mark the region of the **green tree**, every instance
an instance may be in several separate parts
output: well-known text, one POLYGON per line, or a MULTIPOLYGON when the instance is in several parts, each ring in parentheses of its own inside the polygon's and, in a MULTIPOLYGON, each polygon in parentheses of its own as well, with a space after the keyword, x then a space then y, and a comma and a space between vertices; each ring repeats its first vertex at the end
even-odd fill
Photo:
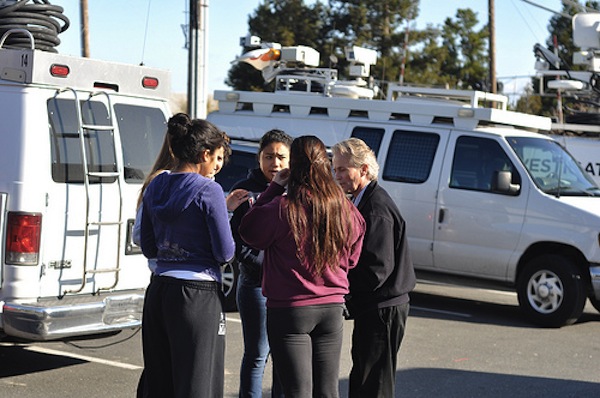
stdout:
POLYGON ((486 25, 479 30, 475 28, 479 23, 476 13, 469 9, 458 9, 454 19, 448 17, 440 28, 436 28, 430 25, 422 33, 424 41, 415 45, 421 49, 412 52, 406 77, 407 83, 414 83, 432 85, 443 85, 453 88, 470 89, 487 89, 488 71, 488 41, 489 33, 486 25))
MULTIPOLYGON (((419 0, 353 0, 347 1, 329 0, 331 19, 330 25, 333 29, 332 38, 337 39, 331 46, 341 54, 345 46, 355 45, 373 49, 378 52, 378 63, 370 69, 372 76, 377 80, 381 81, 398 79, 401 67, 403 51, 404 33, 403 27, 406 22, 415 18, 418 14, 419 0)), ((342 76, 347 75, 342 72, 342 76)))
POLYGON ((534 90, 530 87, 525 90, 524 94, 520 96, 517 102, 514 110, 518 112, 528 113, 529 114, 542 115, 543 111, 542 106, 542 98, 538 95, 534 95, 533 91, 534 90))
MULTIPOLYGON (((446 70, 450 55, 450 51, 444 46, 440 44, 441 29, 430 24, 424 30, 417 33, 421 36, 420 40, 411 39, 412 42, 419 42, 420 50, 414 50, 410 52, 408 63, 405 72, 405 80, 407 83, 427 85, 456 86, 456 80, 454 76, 443 75, 442 70, 446 70)), ((411 32, 411 36, 415 37, 415 32, 411 32)))

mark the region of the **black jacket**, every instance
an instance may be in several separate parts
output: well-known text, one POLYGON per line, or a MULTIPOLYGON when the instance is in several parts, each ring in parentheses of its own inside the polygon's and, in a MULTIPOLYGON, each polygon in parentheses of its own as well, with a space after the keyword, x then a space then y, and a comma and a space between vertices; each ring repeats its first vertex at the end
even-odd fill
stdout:
POLYGON ((361 200, 357 207, 366 222, 366 230, 361 255, 357 266, 349 271, 350 293, 347 303, 351 316, 355 317, 364 311, 398 305, 409 301, 408 293, 413 290, 416 284, 416 279, 406 236, 406 226, 398 208, 390 196, 376 181, 372 181, 367 187, 361 200))
MULTIPOLYGON (((241 238, 238 229, 242 218, 250 208, 250 202, 243 202, 234 212, 230 222, 232 232, 236 246, 236 258, 240 265, 240 269, 251 283, 257 287, 261 285, 262 269, 262 264, 264 255, 262 251, 248 246, 241 238)), ((247 178, 235 183, 231 190, 240 188, 245 189, 253 193, 254 199, 261 193, 265 191, 269 184, 269 182, 259 168, 249 170, 247 178)))

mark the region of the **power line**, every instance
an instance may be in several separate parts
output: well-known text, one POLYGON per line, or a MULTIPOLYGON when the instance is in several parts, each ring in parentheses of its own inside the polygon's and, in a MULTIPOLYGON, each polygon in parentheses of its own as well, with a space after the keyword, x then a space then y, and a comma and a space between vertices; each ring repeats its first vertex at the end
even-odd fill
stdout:
POLYGON ((141 61, 140 65, 144 65, 145 50, 146 46, 146 41, 148 33, 149 20, 150 16, 151 0, 148 1, 148 6, 147 11, 145 28, 143 44, 142 49, 141 61))
POLYGON ((512 1, 512 5, 523 20, 527 27, 530 31, 534 38, 538 41, 540 41, 530 24, 530 21, 535 21, 539 29, 542 30, 544 29, 539 25, 537 18, 533 18, 531 14, 527 8, 525 8, 531 17, 529 19, 524 16, 520 8, 516 5, 514 1, 512 1))
POLYGON ((526 3, 539 8, 557 15, 563 16, 563 17, 571 19, 572 17, 571 15, 560 12, 558 12, 546 7, 533 2, 534 1, 528 0, 520 0, 526 3))

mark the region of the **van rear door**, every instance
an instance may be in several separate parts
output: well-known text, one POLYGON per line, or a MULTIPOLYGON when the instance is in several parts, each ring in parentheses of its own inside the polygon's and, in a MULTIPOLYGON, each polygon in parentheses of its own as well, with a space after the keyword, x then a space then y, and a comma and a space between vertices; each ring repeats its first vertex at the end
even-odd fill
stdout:
POLYGON ((527 192, 522 188, 512 194, 496 192, 493 182, 494 175, 500 171, 511 171, 514 184, 521 184, 521 177, 504 149, 506 143, 499 137, 452 131, 448 147, 448 151, 442 171, 439 188, 439 196, 434 233, 434 258, 435 268, 441 271, 456 274, 502 280, 506 278, 509 260, 519 241, 527 205, 527 192))
MULTIPOLYGON (((115 279, 115 272, 90 273, 102 269, 115 269, 117 264, 119 236, 122 207, 122 190, 114 138, 115 134, 111 111, 105 94, 90 100, 86 94, 69 89, 49 99, 47 103, 50 131, 52 184, 48 197, 49 212, 45 216, 45 244, 46 276, 59 278, 58 290, 52 293, 59 296, 67 293, 92 292, 104 286, 112 286, 115 279), (96 223, 112 223, 104 227, 96 223), (94 128, 83 128, 84 124, 94 128)), ((42 284, 43 291, 55 283, 42 284)))
POLYGON ((47 199, 47 208, 42 228, 44 236, 44 265, 40 296, 60 296, 71 293, 92 293, 104 290, 140 289, 147 285, 148 271, 145 258, 131 247, 130 231, 135 212, 137 198, 141 184, 153 161, 163 140, 166 121, 165 107, 161 102, 103 94, 90 97, 89 93, 66 92, 47 99, 50 133, 51 173, 47 199), (75 100, 79 101, 79 116, 75 100), (78 123, 84 124, 84 129, 79 129, 78 123), (82 167, 85 159, 88 167, 82 167))

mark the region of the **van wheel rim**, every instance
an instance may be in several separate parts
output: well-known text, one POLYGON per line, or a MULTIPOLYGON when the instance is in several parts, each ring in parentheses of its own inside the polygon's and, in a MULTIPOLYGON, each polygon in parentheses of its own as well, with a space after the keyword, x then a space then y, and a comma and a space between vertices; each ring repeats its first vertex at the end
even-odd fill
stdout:
POLYGON ((231 265, 229 265, 224 267, 222 274, 222 281, 223 289, 225 296, 229 295, 230 294, 233 287, 235 275, 231 265))
POLYGON ((527 295, 529 302, 533 309, 540 313, 547 314, 555 312, 561 306, 564 295, 564 289, 560 279, 557 275, 552 272, 545 270, 541 270, 532 275, 529 281, 527 291, 527 295))

